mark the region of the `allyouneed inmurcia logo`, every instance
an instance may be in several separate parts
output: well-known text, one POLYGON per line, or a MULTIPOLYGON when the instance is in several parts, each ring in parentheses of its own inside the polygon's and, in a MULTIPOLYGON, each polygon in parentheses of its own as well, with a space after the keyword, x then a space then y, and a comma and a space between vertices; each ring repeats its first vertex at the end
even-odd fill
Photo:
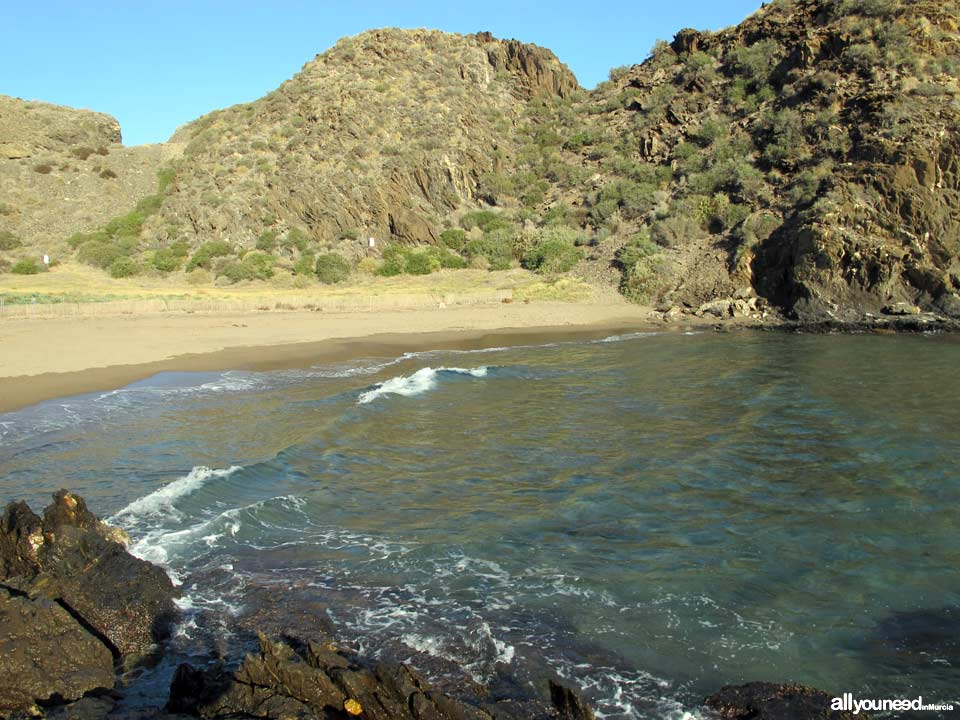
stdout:
POLYGON ((922 697, 910 700, 904 699, 869 699, 863 700, 855 699, 851 693, 845 693, 840 697, 833 697, 831 703, 831 711, 852 711, 854 715, 864 712, 901 711, 954 711, 952 703, 937 703, 929 704, 925 703, 922 697))

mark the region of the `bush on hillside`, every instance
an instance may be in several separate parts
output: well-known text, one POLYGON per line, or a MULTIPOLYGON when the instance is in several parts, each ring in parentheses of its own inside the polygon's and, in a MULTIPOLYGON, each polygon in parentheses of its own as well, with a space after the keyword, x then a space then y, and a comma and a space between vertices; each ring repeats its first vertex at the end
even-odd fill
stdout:
POLYGON ((11 269, 11 273, 22 275, 31 275, 40 273, 43 269, 42 265, 36 259, 30 258, 24 258, 15 263, 11 269))
POLYGON ((214 258, 226 256, 232 254, 232 248, 226 241, 207 241, 202 244, 190 259, 186 267, 187 273, 199 267, 208 270, 214 258))
POLYGON ((124 278, 133 276, 139 274, 143 270, 141 266, 129 257, 120 257, 111 264, 109 268, 109 274, 114 278, 124 278))
POLYGON ((22 243, 11 231, 0 231, 0 251, 9 251, 21 247, 22 243))
POLYGON ((333 284, 343 282, 349 278, 351 271, 351 265, 349 261, 341 255, 337 253, 326 253, 318 256, 315 267, 315 271, 318 278, 321 282, 328 284, 333 284))

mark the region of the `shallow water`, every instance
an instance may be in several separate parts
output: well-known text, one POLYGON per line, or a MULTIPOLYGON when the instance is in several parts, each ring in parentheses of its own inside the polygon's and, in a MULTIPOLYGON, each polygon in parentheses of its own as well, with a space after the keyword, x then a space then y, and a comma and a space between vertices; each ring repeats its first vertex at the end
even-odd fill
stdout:
POLYGON ((481 351, 420 353, 296 371, 163 374, 117 391, 59 400, 0 416, 0 471, 4 500, 26 498, 37 509, 62 485, 85 495, 91 508, 130 530, 137 554, 164 565, 183 587, 185 617, 165 663, 134 684, 131 698, 161 696, 174 662, 191 655, 195 662, 247 645, 253 625, 309 629, 319 614, 329 619, 342 642, 370 654, 412 661, 436 677, 455 673, 436 659, 452 660, 499 692, 528 688, 553 674, 580 686, 606 718, 661 718, 697 714, 701 698, 728 682, 793 680, 864 698, 904 697, 957 702, 960 683, 960 549, 955 508, 960 497, 960 378, 960 345, 951 337, 630 334, 618 338, 481 351))

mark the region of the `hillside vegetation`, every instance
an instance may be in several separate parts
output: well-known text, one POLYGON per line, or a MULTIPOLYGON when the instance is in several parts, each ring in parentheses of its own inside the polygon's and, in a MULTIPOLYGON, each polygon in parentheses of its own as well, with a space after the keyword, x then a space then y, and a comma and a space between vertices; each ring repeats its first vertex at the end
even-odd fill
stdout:
MULTIPOLYGON (((238 283, 291 275, 297 283, 339 283, 355 272, 384 275, 421 274, 465 267, 498 270, 519 266, 550 276, 573 274, 599 285, 617 285, 628 298, 666 308, 755 315, 768 306, 799 318, 854 320, 887 307, 907 307, 960 317, 960 113, 958 7, 954 0, 775 0, 736 27, 715 33, 681 30, 671 42, 659 42, 644 63, 611 70, 610 80, 588 93, 548 50, 483 33, 463 36, 432 31, 376 30, 343 40, 261 100, 211 113, 179 129, 162 150, 118 147, 119 129, 107 117, 88 113, 67 123, 73 135, 41 122, 42 131, 1 144, 0 252, 9 268, 22 252, 59 238, 65 253, 116 276, 185 274, 193 282, 238 283), (67 183, 89 188, 83 218, 57 213, 50 198, 67 183), (125 164, 115 178, 104 178, 109 158, 143 158, 139 175, 125 164), (32 204, 21 195, 43 185, 32 204), (125 193, 108 192, 127 181, 125 193)), ((28 113, 21 101, 6 100, 0 119, 28 113)))

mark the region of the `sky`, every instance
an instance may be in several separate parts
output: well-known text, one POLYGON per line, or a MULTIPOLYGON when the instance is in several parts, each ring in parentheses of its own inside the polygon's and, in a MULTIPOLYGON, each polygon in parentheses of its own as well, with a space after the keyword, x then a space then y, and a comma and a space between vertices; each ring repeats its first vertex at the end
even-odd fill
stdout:
POLYGON ((491 0, 452 3, 439 0, 349 0, 336 2, 220 0, 52 1, 11 0, 3 9, 3 39, 0 43, 0 94, 101 111, 119 119, 125 145, 165 141, 177 127, 212 110, 258 99, 300 70, 301 66, 346 36, 379 27, 430 28, 465 34, 486 30, 501 38, 513 38, 550 48, 573 72, 587 89, 606 79, 610 68, 642 62, 658 38, 669 39, 683 27, 715 30, 737 23, 760 7, 760 0, 635 0, 631 2, 569 2, 533 3, 522 0, 491 0))

